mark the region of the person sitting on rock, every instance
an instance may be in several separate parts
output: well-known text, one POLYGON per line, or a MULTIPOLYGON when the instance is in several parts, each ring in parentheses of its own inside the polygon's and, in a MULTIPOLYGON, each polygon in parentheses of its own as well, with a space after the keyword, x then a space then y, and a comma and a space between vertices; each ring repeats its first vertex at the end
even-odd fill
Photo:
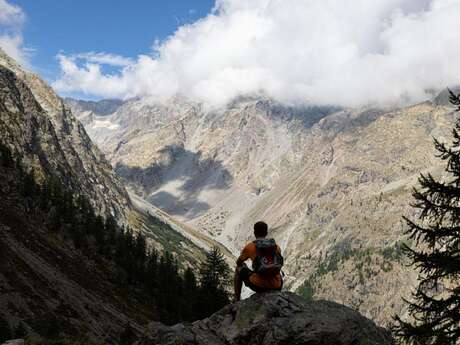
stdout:
POLYGON ((242 282, 254 292, 258 293, 282 289, 283 281, 281 275, 281 270, 283 263, 283 259, 280 248, 276 243, 274 239, 270 239, 266 238, 268 233, 268 225, 264 222, 260 221, 254 224, 254 234, 256 239, 245 246, 236 262, 237 266, 235 271, 234 284, 235 301, 240 301, 242 282), (244 261, 252 259, 252 270, 248 268, 244 261))

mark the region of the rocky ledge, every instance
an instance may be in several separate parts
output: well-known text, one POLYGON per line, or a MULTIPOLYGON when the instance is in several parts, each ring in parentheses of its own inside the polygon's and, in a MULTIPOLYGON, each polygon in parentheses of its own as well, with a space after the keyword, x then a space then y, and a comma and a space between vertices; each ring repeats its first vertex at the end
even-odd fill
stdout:
POLYGON ((227 306, 210 317, 190 324, 178 324, 170 327, 157 323, 150 323, 149 328, 149 336, 137 342, 136 345, 171 345, 175 344, 192 345, 244 345, 248 344, 273 345, 285 344, 296 345, 389 345, 394 343, 390 333, 362 315, 350 308, 333 302, 308 300, 290 292, 273 292, 275 293, 257 294, 245 300, 227 306))

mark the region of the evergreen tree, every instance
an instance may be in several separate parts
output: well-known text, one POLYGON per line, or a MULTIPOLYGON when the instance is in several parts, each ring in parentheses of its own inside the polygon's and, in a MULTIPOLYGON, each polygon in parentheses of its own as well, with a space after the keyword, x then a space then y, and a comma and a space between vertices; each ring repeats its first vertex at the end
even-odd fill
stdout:
POLYGON ((205 288, 212 288, 226 290, 230 284, 230 269, 222 253, 218 247, 214 246, 206 255, 206 260, 202 264, 200 268, 201 286, 205 288))
POLYGON ((13 167, 15 162, 13 160, 11 151, 6 145, 0 144, 0 162, 1 166, 6 167, 13 167))
MULTIPOLYGON (((145 237, 141 234, 137 234, 134 245, 134 252, 136 267, 137 270, 140 275, 143 275, 144 271, 145 271, 146 257, 147 246, 145 237)), ((142 278, 144 277, 139 277, 142 278)))
POLYGON ((27 331, 22 322, 20 322, 16 328, 14 330, 14 337, 17 338, 23 338, 27 335, 27 331))
MULTIPOLYGON (((458 120, 453 130, 453 142, 449 145, 434 139, 435 146, 439 157, 446 162, 446 171, 450 177, 444 180, 437 179, 430 175, 421 175, 419 179, 420 189, 414 189, 413 196, 415 200, 413 206, 420 210, 419 221, 415 222, 405 218, 408 225, 407 235, 416 243, 416 248, 404 247, 405 251, 412 263, 420 272, 419 285, 413 295, 412 301, 407 301, 409 310, 413 320, 406 321, 396 316, 396 323, 393 330, 396 336, 401 340, 409 344, 420 345, 450 345, 459 344, 460 340, 460 120, 458 120)), ((460 95, 454 95, 451 91, 451 102, 460 109, 460 95)))
POLYGON ((131 345, 137 338, 135 333, 134 332, 130 323, 128 323, 125 327, 123 331, 120 335, 120 337, 119 341, 120 345, 131 345))
POLYGON ((0 318, 0 343, 4 343, 3 342, 12 338, 12 333, 9 324, 4 320, 0 318))
POLYGON ((199 318, 200 313, 198 312, 200 308, 199 304, 199 291, 197 283, 196 277, 192 269, 189 267, 184 271, 182 295, 181 297, 184 302, 182 309, 183 309, 183 318, 187 321, 193 321, 199 318))
POLYGON ((195 275, 193 271, 190 267, 188 267, 185 272, 184 275, 184 287, 185 291, 187 291, 192 292, 197 290, 197 283, 195 275))
POLYGON ((34 196, 37 192, 38 187, 35 181, 35 180, 31 174, 26 174, 23 179, 23 181, 21 193, 24 197, 28 197, 29 198, 34 196))
POLYGON ((214 247, 206 254, 206 259, 202 264, 200 268, 200 305, 202 305, 200 318, 208 316, 229 303, 229 298, 228 289, 230 285, 230 269, 222 253, 218 247, 214 247))
POLYGON ((152 250, 151 250, 146 260, 146 271, 145 275, 146 275, 144 282, 148 291, 152 296, 155 295, 158 287, 158 255, 157 251, 154 249, 152 250))

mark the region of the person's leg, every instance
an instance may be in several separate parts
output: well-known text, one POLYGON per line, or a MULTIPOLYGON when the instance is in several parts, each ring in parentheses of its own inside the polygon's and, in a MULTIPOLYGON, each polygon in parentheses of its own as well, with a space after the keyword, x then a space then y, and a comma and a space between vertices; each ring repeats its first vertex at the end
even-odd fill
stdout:
POLYGON ((241 297, 241 293, 243 281, 241 278, 240 274, 242 267, 238 266, 237 266, 235 270, 234 281, 234 297, 235 301, 239 301, 241 297))

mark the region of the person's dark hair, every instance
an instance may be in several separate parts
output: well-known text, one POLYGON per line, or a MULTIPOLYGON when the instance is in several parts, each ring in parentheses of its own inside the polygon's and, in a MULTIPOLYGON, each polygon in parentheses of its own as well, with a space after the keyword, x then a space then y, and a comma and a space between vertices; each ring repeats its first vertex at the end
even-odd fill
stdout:
POLYGON ((265 222, 261 221, 254 223, 254 233, 255 237, 266 237, 268 233, 268 226, 265 222))

